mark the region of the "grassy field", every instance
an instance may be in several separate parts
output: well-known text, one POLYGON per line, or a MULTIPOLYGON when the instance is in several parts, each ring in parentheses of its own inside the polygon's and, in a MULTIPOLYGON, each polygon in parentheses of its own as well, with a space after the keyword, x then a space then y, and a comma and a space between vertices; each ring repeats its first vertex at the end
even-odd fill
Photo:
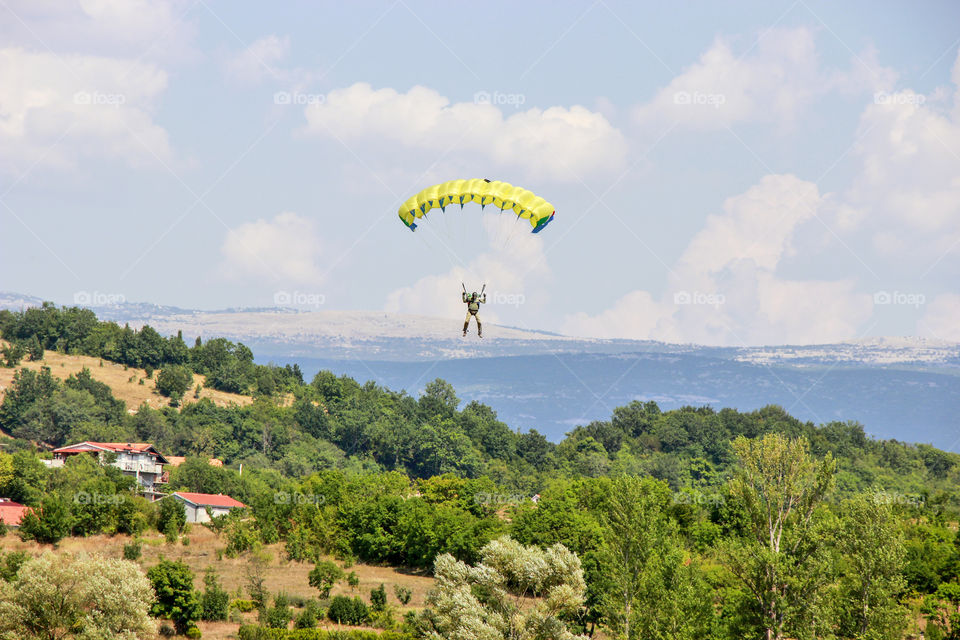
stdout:
MULTIPOLYGON (((245 599, 249 597, 245 589, 245 572, 250 560, 248 553, 236 558, 218 557, 218 553, 227 543, 201 525, 191 525, 187 537, 189 544, 167 544, 162 536, 154 533, 143 536, 142 557, 138 562, 145 571, 163 558, 183 561, 194 571, 196 588, 203 590, 204 571, 210 566, 218 573, 225 589, 235 598, 239 589, 245 599)), ((434 581, 431 577, 401 572, 392 568, 357 564, 346 570, 354 571, 359 579, 359 585, 354 591, 344 582, 335 586, 330 595, 359 595, 368 602, 370 590, 385 584, 389 602, 399 610, 398 618, 408 611, 424 607, 425 598, 434 581), (413 592, 409 606, 403 607, 397 602, 393 591, 394 585, 404 586, 413 592)), ((318 592, 308 584, 308 574, 313 565, 287 561, 281 543, 263 547, 270 560, 266 568, 266 585, 271 593, 283 592, 308 598, 317 598, 318 592)), ((66 538, 57 546, 56 553, 97 553, 109 557, 122 558, 123 546, 133 540, 125 535, 109 536, 99 535, 86 538, 66 538)), ((34 556, 52 548, 48 545, 22 541, 12 532, 0 538, 0 551, 22 550, 34 556)), ((238 626, 235 622, 199 623, 204 638, 214 640, 226 639, 235 636, 238 626)), ((248 622, 256 622, 256 613, 245 615, 248 622)))
MULTIPOLYGON (((12 368, 0 368, 0 402, 6 389, 11 385, 15 372, 21 368, 25 368, 37 371, 44 366, 50 367, 52 376, 63 379, 79 372, 84 368, 88 368, 93 378, 110 386, 114 396, 125 402, 129 411, 134 411, 145 402, 155 408, 167 405, 170 401, 155 390, 156 371, 151 379, 146 379, 146 370, 134 368, 88 356, 66 355, 53 351, 45 351, 44 359, 40 361, 22 361, 19 366, 12 368), (140 384, 141 379, 145 382, 140 384)), ((191 390, 184 395, 183 403, 187 404, 195 401, 193 388, 198 384, 204 385, 199 397, 208 398, 218 405, 223 406, 230 404, 246 405, 252 402, 251 397, 206 388, 206 377, 195 373, 191 390)), ((7 346, 6 342, 0 340, 0 346, 7 346)))

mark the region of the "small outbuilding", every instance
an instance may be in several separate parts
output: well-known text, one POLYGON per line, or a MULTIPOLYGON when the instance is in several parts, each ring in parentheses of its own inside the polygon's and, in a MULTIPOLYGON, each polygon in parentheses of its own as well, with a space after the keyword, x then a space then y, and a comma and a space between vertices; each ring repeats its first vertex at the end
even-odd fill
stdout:
POLYGON ((8 498, 0 498, 0 523, 12 527, 19 527, 22 519, 27 513, 32 512, 31 508, 15 502, 8 498))
POLYGON ((192 523, 201 523, 210 521, 211 517, 216 517, 224 515, 237 508, 243 508, 247 506, 229 496, 221 494, 211 494, 187 492, 175 492, 168 499, 175 499, 183 503, 186 514, 186 521, 192 523))

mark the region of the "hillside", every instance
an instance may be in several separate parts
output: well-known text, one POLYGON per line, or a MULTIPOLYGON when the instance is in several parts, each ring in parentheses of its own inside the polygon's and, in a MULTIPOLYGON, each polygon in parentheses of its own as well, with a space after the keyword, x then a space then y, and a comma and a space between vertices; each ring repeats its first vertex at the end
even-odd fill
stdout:
MULTIPOLYGON (((42 361, 24 361, 16 367, 8 368, 0 367, 0 402, 10 386, 17 371, 23 367, 37 372, 43 367, 49 367, 53 376, 63 380, 87 367, 94 379, 109 386, 114 396, 125 403, 129 412, 133 413, 144 403, 155 408, 169 405, 169 400, 155 390, 156 373, 151 380, 146 378, 146 372, 143 368, 130 367, 98 358, 80 355, 67 355, 46 349, 42 361)), ((252 397, 208 388, 206 382, 206 376, 194 373, 194 386, 201 385, 200 398, 207 398, 219 406, 234 404, 244 406, 252 402, 252 397)), ((197 399, 191 391, 184 395, 182 404, 196 403, 197 399)), ((0 340, 0 347, 6 346, 8 342, 0 340)))

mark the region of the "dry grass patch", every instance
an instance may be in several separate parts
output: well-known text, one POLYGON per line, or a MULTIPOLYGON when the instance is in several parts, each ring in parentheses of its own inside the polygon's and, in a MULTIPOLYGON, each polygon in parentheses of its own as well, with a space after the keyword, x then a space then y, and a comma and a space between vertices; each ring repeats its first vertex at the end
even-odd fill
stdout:
MULTIPOLYGON (((203 573, 210 566, 217 572, 225 589, 235 598, 238 587, 246 599, 246 569, 250 562, 249 553, 231 559, 218 552, 226 547, 227 542, 200 525, 191 525, 188 545, 166 543, 164 537, 154 532, 142 537, 142 556, 138 563, 145 571, 159 562, 161 556, 169 560, 183 561, 194 571, 196 588, 203 589, 203 573)), ((403 612, 424 607, 426 595, 435 581, 427 575, 399 571, 390 567, 357 564, 344 570, 354 571, 359 579, 359 586, 352 591, 345 581, 336 584, 330 595, 360 596, 368 602, 370 591, 381 584, 385 585, 389 602, 403 612), (393 592, 395 584, 411 589, 412 597, 408 607, 400 607, 393 592)), ((282 591, 290 595, 314 598, 318 596, 317 590, 309 586, 308 576, 313 564, 286 561, 282 543, 263 547, 270 559, 265 568, 266 586, 272 594, 282 591)), ((110 536, 97 535, 84 538, 77 537, 65 538, 53 551, 60 553, 98 553, 109 557, 122 558, 124 545, 133 540, 127 535, 110 536)), ((38 555, 54 547, 30 541, 23 542, 12 532, 0 538, 0 551, 22 550, 32 555, 38 555)))
MULTIPOLYGON (((16 368, 0 368, 0 401, 12 382, 16 371, 23 367, 38 372, 43 365, 49 367, 53 376, 62 380, 79 372, 84 368, 89 369, 93 378, 108 385, 115 397, 125 402, 129 411, 134 411, 145 402, 156 409, 169 404, 169 399, 159 394, 155 389, 155 383, 159 370, 155 371, 151 379, 146 379, 146 370, 132 367, 89 356, 75 355, 66 355, 47 350, 42 361, 23 361, 16 368), (144 384, 139 383, 143 378, 144 384)), ((205 375, 194 374, 193 384, 182 399, 183 405, 198 401, 194 396, 194 389, 197 384, 203 385, 199 398, 208 398, 221 407, 233 404, 244 406, 252 403, 251 397, 207 388, 205 375)), ((7 346, 6 341, 0 341, 0 345, 7 346)))

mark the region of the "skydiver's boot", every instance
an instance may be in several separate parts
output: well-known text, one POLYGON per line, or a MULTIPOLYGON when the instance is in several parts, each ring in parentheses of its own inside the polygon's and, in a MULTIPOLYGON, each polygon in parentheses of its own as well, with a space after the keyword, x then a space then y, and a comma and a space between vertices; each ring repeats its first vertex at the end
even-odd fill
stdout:
POLYGON ((479 320, 479 318, 477 318, 478 336, 480 338, 482 338, 482 326, 479 320))
POLYGON ((464 324, 463 329, 463 335, 464 337, 468 334, 467 333, 469 321, 468 319, 464 324))

